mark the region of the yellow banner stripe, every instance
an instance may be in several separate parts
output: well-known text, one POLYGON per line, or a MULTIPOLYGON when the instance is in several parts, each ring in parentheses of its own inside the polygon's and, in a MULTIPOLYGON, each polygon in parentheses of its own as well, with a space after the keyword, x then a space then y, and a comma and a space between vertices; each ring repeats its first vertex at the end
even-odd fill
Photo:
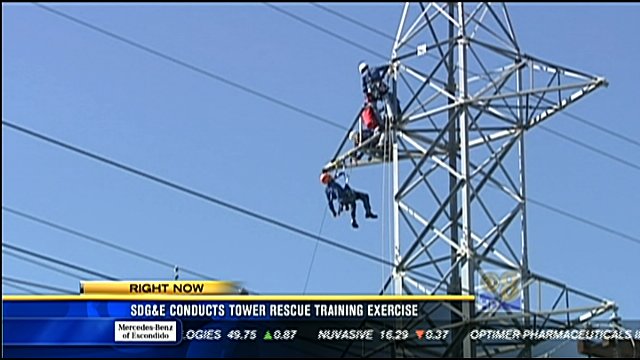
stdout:
POLYGON ((293 302, 302 301, 474 301, 476 296, 468 295, 178 295, 156 294, 124 295, 102 294, 82 294, 80 295, 3 295, 3 301, 86 301, 97 300, 134 301, 141 300, 164 301, 253 301, 257 302, 272 301, 289 301, 293 302))

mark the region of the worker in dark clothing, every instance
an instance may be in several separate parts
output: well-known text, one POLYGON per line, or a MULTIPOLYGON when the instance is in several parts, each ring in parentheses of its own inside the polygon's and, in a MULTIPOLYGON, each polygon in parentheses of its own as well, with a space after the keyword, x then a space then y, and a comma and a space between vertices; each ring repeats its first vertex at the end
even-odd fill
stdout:
POLYGON ((359 69, 362 80, 362 87, 365 98, 365 103, 361 115, 362 123, 366 129, 373 130, 373 134, 382 133, 377 146, 382 147, 385 142, 385 136, 384 132, 389 128, 390 122, 399 112, 399 101, 390 91, 385 79, 391 69, 391 65, 383 65, 370 69, 369 65, 365 62, 360 62, 359 69), (380 101, 382 106, 378 106, 380 101))
POLYGON ((359 65, 359 71, 361 75, 363 92, 369 101, 374 101, 381 100, 388 91, 388 87, 383 80, 389 69, 388 64, 370 69, 368 64, 362 61, 359 65))
MULTIPOLYGON (((356 219, 356 201, 359 200, 363 203, 364 208, 366 212, 365 217, 375 219, 379 217, 371 211, 371 208, 368 194, 351 189, 348 184, 343 187, 335 181, 335 179, 327 172, 323 172, 320 178, 321 182, 326 185, 325 191, 331 213, 335 217, 343 210, 351 210, 351 223, 352 227, 357 228, 359 227, 356 219), (339 207, 337 212, 334 206, 334 200, 337 200, 339 207)), ((336 178, 344 175, 344 173, 339 173, 336 178)))

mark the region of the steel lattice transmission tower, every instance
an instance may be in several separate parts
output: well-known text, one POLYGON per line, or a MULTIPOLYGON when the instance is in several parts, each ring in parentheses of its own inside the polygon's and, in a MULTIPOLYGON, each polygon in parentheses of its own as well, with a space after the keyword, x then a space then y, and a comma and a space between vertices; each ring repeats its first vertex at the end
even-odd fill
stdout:
MULTIPOLYGON (((501 321, 524 326, 535 323, 563 327, 575 327, 596 316, 615 309, 614 303, 570 288, 564 284, 538 275, 531 271, 528 260, 527 209, 525 166, 525 134, 540 124, 606 83, 604 78, 559 66, 524 53, 519 46, 506 6, 500 3, 405 3, 389 61, 390 69, 386 81, 390 91, 379 107, 380 114, 388 120, 384 131, 350 147, 347 133, 332 161, 325 166, 325 170, 391 163, 393 204, 393 269, 391 283, 392 293, 475 294, 480 300, 450 309, 455 327, 501 321)), ((465 351, 459 355, 472 356, 477 349, 466 336, 458 336, 446 351, 449 355, 459 347, 465 351)), ((515 344, 511 350, 525 350, 531 350, 524 344, 515 344)), ((350 129, 357 132, 359 114, 350 129)))

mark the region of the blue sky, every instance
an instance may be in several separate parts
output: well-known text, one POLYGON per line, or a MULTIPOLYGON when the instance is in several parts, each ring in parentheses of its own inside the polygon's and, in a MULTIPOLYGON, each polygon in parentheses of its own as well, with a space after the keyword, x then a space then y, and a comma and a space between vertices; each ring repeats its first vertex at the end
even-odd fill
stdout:
MULTIPOLYGON (((313 232, 318 233, 326 206, 318 176, 321 166, 332 156, 343 132, 87 29, 29 4, 3 4, 3 118, 167 179, 313 232)), ((89 160, 2 127, 3 204, 217 278, 236 280, 261 293, 302 293, 315 242, 89 160)), ((370 55, 289 18, 263 5, 139 5, 51 5, 69 14, 348 127, 361 102, 357 63, 363 59, 378 61, 370 55)), ((509 8, 519 42, 526 53, 607 78, 611 83, 570 108, 570 112, 638 140, 640 124, 634 107, 640 75, 640 49, 629 39, 640 31, 640 5, 582 4, 570 5, 513 4, 509 8)), ((531 197, 638 237, 639 172, 535 129, 527 136, 527 186, 531 197)), ((535 271, 620 303, 622 316, 639 319, 637 274, 640 246, 529 204, 530 263, 535 271)), ((174 270, 127 256, 3 212, 2 240, 124 279, 170 279, 174 270)), ((320 244, 307 288, 310 293, 377 293, 386 270, 381 265, 320 244)), ((389 54, 391 43, 383 38, 306 4, 278 5, 375 51, 389 54)), ((321 234, 372 254, 383 255, 382 222, 361 221, 361 228, 354 233, 345 217, 325 221, 321 234)), ((550 128, 637 163, 640 149, 558 114, 547 123, 550 128)), ((401 4, 368 5, 332 4, 328 6, 393 36, 400 15, 401 4)), ((79 281, 3 255, 3 274, 76 290, 79 281)), ((375 210, 382 204, 381 173, 372 170, 352 173, 352 186, 370 193, 375 210)))

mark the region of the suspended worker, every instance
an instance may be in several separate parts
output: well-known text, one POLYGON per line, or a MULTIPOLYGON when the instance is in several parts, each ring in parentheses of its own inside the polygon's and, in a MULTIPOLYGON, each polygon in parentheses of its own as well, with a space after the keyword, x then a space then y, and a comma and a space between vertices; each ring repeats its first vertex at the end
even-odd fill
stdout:
POLYGON ((378 216, 372 212, 368 194, 351 189, 347 183, 343 188, 336 180, 338 177, 346 175, 342 172, 336 176, 336 179, 328 172, 323 172, 320 177, 321 182, 326 185, 325 191, 331 213, 335 217, 343 210, 351 210, 351 224, 353 228, 359 228, 358 224, 356 220, 356 201, 359 200, 363 203, 364 208, 366 212, 365 217, 368 218, 376 219, 378 216), (334 206, 334 200, 338 200, 338 213, 334 206))

